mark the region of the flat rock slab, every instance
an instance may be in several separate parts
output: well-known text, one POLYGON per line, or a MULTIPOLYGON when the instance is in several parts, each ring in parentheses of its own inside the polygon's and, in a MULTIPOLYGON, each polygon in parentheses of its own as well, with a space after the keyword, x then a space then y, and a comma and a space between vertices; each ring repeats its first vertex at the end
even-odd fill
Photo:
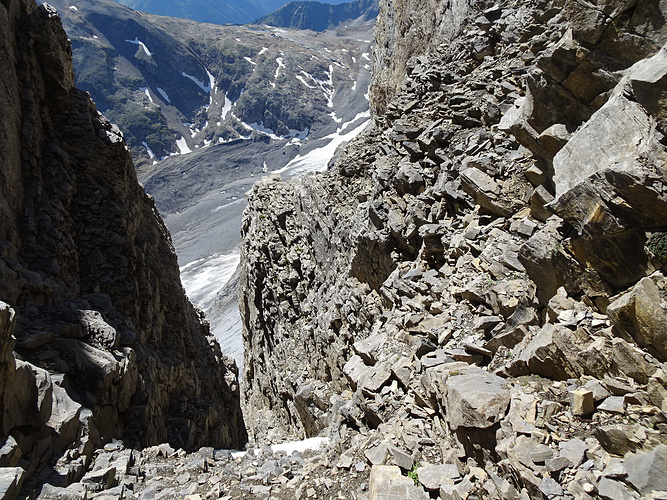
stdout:
POLYGON ((444 464, 442 465, 433 465, 421 467, 417 471, 418 478, 423 487, 428 491, 439 491, 440 487, 443 483, 450 482, 460 478, 460 474, 458 468, 453 464, 444 464))
POLYGON ((376 465, 371 468, 368 500, 428 500, 429 496, 424 490, 416 486, 412 480, 402 475, 398 466, 388 466, 376 465))

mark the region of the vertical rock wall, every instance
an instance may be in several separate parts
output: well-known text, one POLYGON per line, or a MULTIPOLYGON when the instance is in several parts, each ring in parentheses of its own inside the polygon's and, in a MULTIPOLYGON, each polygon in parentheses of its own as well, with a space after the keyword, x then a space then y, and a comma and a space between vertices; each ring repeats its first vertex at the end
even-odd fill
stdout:
MULTIPOLYGON (((0 279, 2 364, 0 368, 2 433, 17 451, 11 461, 31 471, 68 449, 78 450, 84 463, 94 447, 115 437, 133 444, 147 445, 168 441, 179 447, 240 446, 245 439, 234 363, 221 354, 201 313, 190 304, 181 287, 176 257, 166 228, 153 203, 138 183, 131 160, 119 130, 98 113, 88 95, 74 87, 70 46, 55 10, 26 0, 6 0, 0 6, 0 46, 2 53, 0 98, 3 114, 0 124, 0 279)), ((60 473, 76 477, 77 470, 60 473)))

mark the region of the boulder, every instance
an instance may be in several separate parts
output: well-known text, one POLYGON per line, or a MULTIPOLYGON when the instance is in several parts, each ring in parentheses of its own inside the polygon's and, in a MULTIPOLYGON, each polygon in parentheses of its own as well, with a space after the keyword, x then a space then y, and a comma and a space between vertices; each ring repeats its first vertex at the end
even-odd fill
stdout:
POLYGON ((576 416, 587 416, 595 411, 595 405, 592 391, 583 389, 577 389, 579 390, 570 391, 570 402, 572 414, 576 416))
POLYGON ((598 493, 601 498, 605 500, 632 500, 635 498, 627 487, 623 483, 604 477, 603 476, 598 484, 598 493))
POLYGON ((564 287, 568 296, 578 296, 583 292, 593 298, 611 292, 609 286, 593 271, 582 265, 571 253, 561 233, 565 231, 563 221, 557 217, 552 217, 547 222, 546 226, 532 235, 521 247, 517 257, 536 286, 536 294, 541 304, 546 306, 560 287, 564 287))
POLYGON ((661 143, 662 135, 659 127, 661 119, 660 100, 667 87, 667 49, 663 48, 657 54, 634 65, 614 90, 610 99, 572 137, 554 158, 553 163, 556 192, 554 206, 557 213, 572 224, 581 233, 593 236, 616 234, 630 228, 650 229, 667 226, 667 198, 663 193, 667 179, 661 167, 665 162, 667 152, 661 143))
POLYGON ((600 426, 595 429, 595 436, 606 451, 611 454, 622 456, 629 452, 632 452, 642 448, 643 443, 635 428, 631 426, 622 424, 611 424, 613 425, 600 426))
POLYGON ((667 361, 667 311, 661 302, 665 296, 664 285, 664 277, 661 273, 657 273, 652 276, 644 278, 628 291, 612 299, 607 311, 615 331, 619 334, 626 334, 633 338, 640 346, 646 348, 662 361, 667 361))
POLYGON ((578 377, 580 370, 571 356, 570 350, 573 346, 574 341, 572 331, 561 325, 545 324, 528 344, 520 353, 513 366, 518 373, 522 371, 538 375, 553 380, 565 380, 578 377))
POLYGON ((79 417, 82 411, 82 406, 71 398, 65 389, 55 383, 53 386, 53 395, 52 412, 46 425, 55 431, 58 437, 55 447, 58 450, 66 449, 67 443, 72 443, 77 441, 79 437, 82 424, 79 417))
POLYGON ((447 419, 452 429, 456 429, 460 427, 485 429, 500 421, 505 416, 510 400, 509 391, 505 388, 506 384, 505 380, 476 367, 471 367, 456 375, 451 375, 445 383, 447 394, 446 399, 447 419))
POLYGON ((425 186, 425 182, 423 177, 420 172, 419 165, 410 163, 409 161, 405 161, 400 164, 399 169, 395 175, 394 182, 397 192, 402 195, 408 193, 416 195, 423 191, 425 186))
POLYGON ((473 198, 475 202, 490 212, 499 216, 508 217, 513 213, 516 204, 510 198, 503 198, 501 186, 488 174, 474 167, 470 167, 461 172, 461 176, 462 186, 465 192, 473 198))

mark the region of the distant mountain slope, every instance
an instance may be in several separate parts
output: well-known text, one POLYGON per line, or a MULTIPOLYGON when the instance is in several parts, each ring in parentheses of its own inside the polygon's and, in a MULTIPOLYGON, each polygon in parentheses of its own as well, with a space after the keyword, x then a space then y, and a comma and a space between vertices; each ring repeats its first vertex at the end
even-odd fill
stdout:
POLYGON ((341 120, 347 121, 367 107, 365 84, 370 68, 370 36, 367 31, 351 36, 316 36, 259 26, 221 26, 139 13, 110 0, 77 0, 75 5, 65 0, 51 0, 59 12, 72 43, 77 84, 91 93, 99 109, 122 129, 140 172, 156 161, 175 153, 184 153, 199 147, 258 135, 286 142, 317 139, 334 132, 341 120))
POLYGON ((309 29, 316 31, 324 31, 345 22, 358 19, 365 21, 376 18, 379 12, 379 0, 357 0, 357 1, 335 5, 313 1, 296 1, 290 3, 270 14, 258 19, 256 23, 279 27, 304 30, 309 29))
MULTIPOLYGON (((285 0, 116 0, 122 4, 137 10, 157 15, 169 16, 216 24, 243 24, 248 23, 281 7, 285 4, 285 0)), ((341 3, 346 0, 333 0, 329 3, 341 3)))

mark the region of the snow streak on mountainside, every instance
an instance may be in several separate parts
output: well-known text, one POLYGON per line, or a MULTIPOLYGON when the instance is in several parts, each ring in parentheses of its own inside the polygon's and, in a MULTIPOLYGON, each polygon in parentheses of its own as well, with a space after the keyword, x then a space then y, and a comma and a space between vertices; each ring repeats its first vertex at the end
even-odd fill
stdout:
POLYGON ((64 0, 53 0, 53 4, 62 14, 65 28, 72 42, 77 84, 92 95, 100 110, 122 129, 140 173, 161 159, 202 147, 249 137, 257 132, 289 141, 319 138, 334 133, 341 120, 348 121, 367 106, 363 91, 370 69, 367 58, 370 53, 372 22, 359 27, 313 36, 311 32, 297 32, 263 26, 219 26, 138 13, 110 0, 77 0, 76 11, 64 0), (334 104, 330 99, 335 92, 340 99, 334 104))

